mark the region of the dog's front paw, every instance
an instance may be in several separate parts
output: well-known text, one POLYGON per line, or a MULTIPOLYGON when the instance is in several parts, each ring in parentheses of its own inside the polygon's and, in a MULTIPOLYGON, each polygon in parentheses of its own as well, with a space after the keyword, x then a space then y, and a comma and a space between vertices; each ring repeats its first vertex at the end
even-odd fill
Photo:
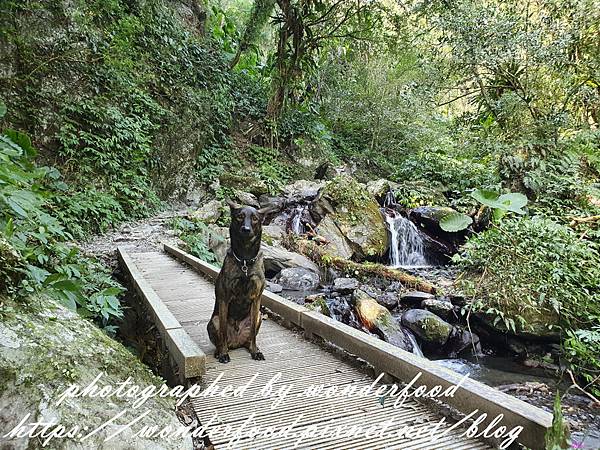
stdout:
POLYGON ((256 352, 251 354, 252 359, 257 360, 265 360, 265 358, 262 352, 258 351, 256 352))
POLYGON ((220 363, 229 363, 230 361, 230 357, 228 353, 224 353, 226 354, 218 355, 217 358, 220 363))

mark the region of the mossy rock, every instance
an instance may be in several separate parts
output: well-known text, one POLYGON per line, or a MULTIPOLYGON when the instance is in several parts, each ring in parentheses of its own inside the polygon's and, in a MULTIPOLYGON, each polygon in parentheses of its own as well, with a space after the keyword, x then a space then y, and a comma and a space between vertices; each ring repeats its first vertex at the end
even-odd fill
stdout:
POLYGON ((502 312, 502 316, 491 313, 475 313, 474 316, 483 322, 487 327, 500 334, 512 334, 519 337, 536 341, 551 342, 560 342, 560 331, 559 333, 560 317, 556 312, 545 307, 539 306, 535 308, 529 307, 527 303, 516 299, 511 299, 507 297, 500 305, 496 304, 495 308, 502 312))
POLYGON ((330 216, 352 249, 352 255, 354 259, 362 260, 366 258, 382 256, 388 248, 388 236, 386 226, 377 201, 370 195, 365 186, 348 176, 338 176, 325 185, 316 203, 327 203, 333 208, 333 212, 330 216))
POLYGON ((258 197, 269 192, 267 184, 257 176, 246 176, 227 172, 222 174, 219 178, 220 183, 223 187, 235 189, 248 192, 258 197))
MULTIPOLYGON (((130 387, 136 385, 141 390, 152 386, 159 387, 163 382, 122 345, 109 337, 90 322, 48 298, 34 298, 26 305, 1 299, 13 309, 0 323, 0 423, 4 424, 3 434, 10 430, 30 413, 27 423, 54 420, 69 430, 79 426, 82 436, 106 423, 112 418, 125 411, 116 421, 85 441, 85 446, 75 438, 54 439, 44 448, 63 449, 89 448, 106 449, 145 448, 160 449, 192 448, 191 438, 187 436, 170 439, 133 436, 145 426, 157 426, 161 430, 169 426, 174 430, 179 429, 180 423, 175 414, 175 399, 155 397, 148 399, 142 406, 134 407, 132 398, 113 396, 109 398, 82 396, 73 398, 68 397, 60 404, 56 403, 63 392, 73 384, 85 389, 100 373, 99 387, 110 386, 117 387, 131 377, 130 387), (104 442, 107 437, 117 430, 117 426, 128 423, 148 412, 137 424, 121 433, 114 439, 104 442)), ((42 448, 40 440, 25 437, 9 440, 4 448, 42 448)))
POLYGON ((413 332, 425 343, 431 346, 444 346, 448 340, 453 329, 453 326, 431 312, 423 309, 409 309, 402 316, 402 324, 408 328, 413 332))

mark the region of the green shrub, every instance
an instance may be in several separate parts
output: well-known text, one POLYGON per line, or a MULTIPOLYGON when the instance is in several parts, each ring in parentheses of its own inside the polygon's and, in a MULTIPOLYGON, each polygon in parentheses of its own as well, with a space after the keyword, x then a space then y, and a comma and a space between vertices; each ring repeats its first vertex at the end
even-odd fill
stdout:
POLYGON ((216 257, 209 247, 208 243, 210 235, 210 228, 204 223, 200 221, 195 221, 182 218, 176 218, 170 222, 170 227, 179 232, 179 237, 187 246, 187 250, 193 255, 201 259, 210 263, 217 263, 216 257))
POLYGON ((460 284, 469 294, 480 300, 476 305, 476 309, 484 313, 496 315, 496 321, 504 322, 506 329, 530 331, 535 327, 539 330, 546 328, 561 330, 563 337, 568 338, 565 343, 566 355, 571 364, 578 369, 577 373, 588 379, 598 371, 597 361, 600 356, 600 348, 596 340, 600 317, 600 256, 597 244, 583 240, 569 227, 541 218, 528 218, 516 219, 507 217, 497 225, 471 238, 465 245, 461 254, 454 259, 466 273, 460 284))
POLYGON ((44 292, 71 308, 109 328, 111 320, 123 316, 118 298, 124 289, 111 278, 109 270, 93 259, 81 255, 77 248, 67 243, 72 237, 52 213, 49 207, 51 200, 68 198, 68 187, 61 180, 57 170, 47 167, 38 167, 34 162, 36 152, 27 136, 7 129, 6 134, 0 135, 0 249, 0 292, 22 299, 39 292, 44 292))

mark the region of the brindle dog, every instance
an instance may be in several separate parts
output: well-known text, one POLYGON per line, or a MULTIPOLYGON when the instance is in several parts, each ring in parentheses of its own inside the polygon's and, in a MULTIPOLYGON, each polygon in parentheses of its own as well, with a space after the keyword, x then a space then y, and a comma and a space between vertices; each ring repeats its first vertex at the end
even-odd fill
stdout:
POLYGON ((216 346, 215 357, 222 363, 230 362, 229 350, 241 347, 247 348, 254 360, 264 360, 264 356, 256 345, 256 337, 261 324, 260 303, 265 284, 264 266, 262 253, 260 249, 263 217, 268 212, 267 208, 258 210, 252 207, 239 205, 229 202, 231 214, 230 236, 231 245, 224 260, 222 268, 215 282, 215 307, 207 328, 210 340, 216 346))

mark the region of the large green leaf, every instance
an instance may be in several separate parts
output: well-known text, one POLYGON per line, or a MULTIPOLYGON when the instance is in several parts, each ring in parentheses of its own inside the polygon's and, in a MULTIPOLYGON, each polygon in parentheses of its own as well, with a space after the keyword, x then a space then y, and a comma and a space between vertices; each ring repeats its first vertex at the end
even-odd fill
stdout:
POLYGON ((494 191, 482 189, 477 189, 470 194, 472 198, 478 201, 484 205, 491 207, 489 208, 507 209, 506 205, 498 200, 500 195, 494 191))
POLYGON ((519 214, 525 214, 525 212, 522 208, 527 205, 528 201, 527 197, 523 194, 519 193, 509 193, 501 195, 499 198, 498 196, 498 201, 504 204, 507 210, 519 214))
POLYGON ((439 223, 443 231, 450 232, 456 232, 461 231, 465 229, 473 222, 471 217, 467 215, 457 212, 453 212, 448 214, 441 219, 439 223))

